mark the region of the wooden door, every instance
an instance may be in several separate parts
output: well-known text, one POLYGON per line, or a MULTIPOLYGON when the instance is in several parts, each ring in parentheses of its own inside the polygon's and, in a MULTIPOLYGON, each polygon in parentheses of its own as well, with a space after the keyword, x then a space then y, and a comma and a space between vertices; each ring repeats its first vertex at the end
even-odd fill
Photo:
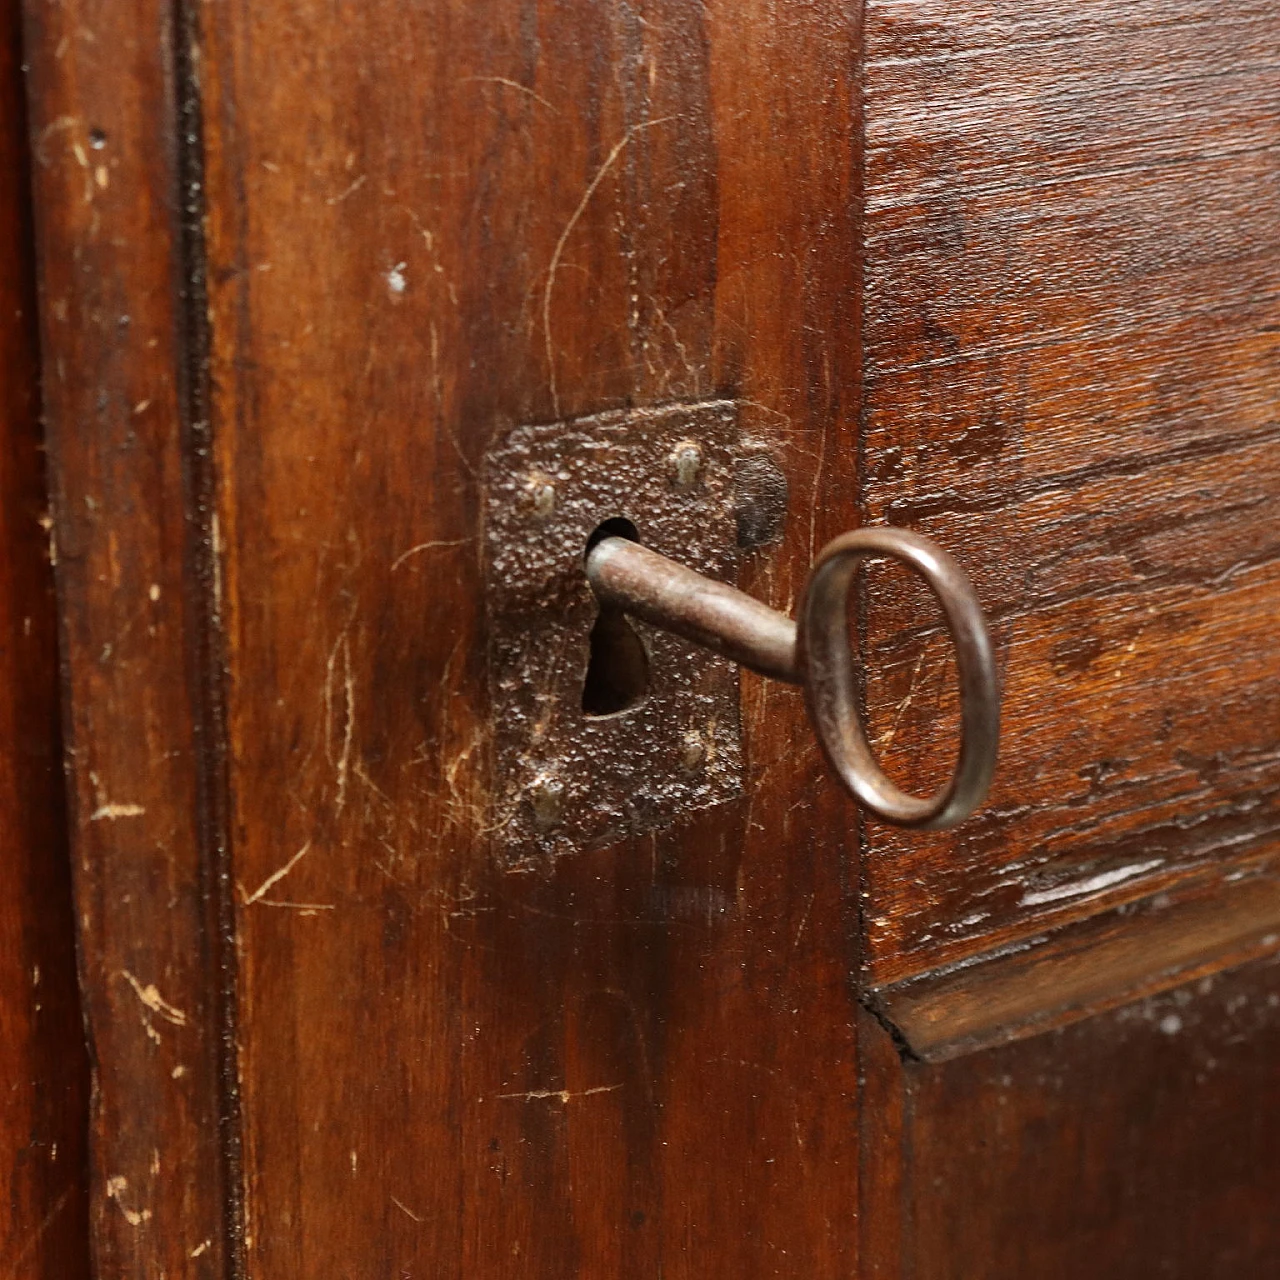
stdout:
MULTIPOLYGON (((1280 237, 1277 18, 1269 6, 870 3, 523 2, 210 5, 70 0, 26 7, 46 412, 53 469, 83 990, 95 1069, 91 1235, 99 1274, 145 1276, 1186 1276, 1264 1274, 1276 1265, 1277 918, 1276 462, 1280 237), (863 819, 826 773, 797 692, 713 665, 715 728, 700 722, 689 770, 721 768, 716 787, 676 784, 617 828, 585 800, 580 839, 512 773, 503 646, 528 642, 561 719, 588 667, 590 618, 559 648, 537 638, 577 588, 508 616, 494 555, 547 555, 542 494, 581 472, 497 484, 511 448, 591 447, 621 516, 643 523, 656 486, 627 451, 682 421, 724 426, 724 475, 769 477, 763 507, 726 503, 687 528, 746 590, 789 610, 822 543, 858 523, 889 521, 924 531, 951 549, 977 584, 996 636, 1006 701, 1002 767, 985 812, 951 833, 905 833, 863 819)), ((891 772, 921 792, 948 769, 956 719, 949 652, 925 594, 888 570, 867 574, 859 610, 871 731, 891 772)), ((694 668, 651 644, 651 703, 694 668)), ((667 756, 641 746, 632 788, 648 797, 667 756)))

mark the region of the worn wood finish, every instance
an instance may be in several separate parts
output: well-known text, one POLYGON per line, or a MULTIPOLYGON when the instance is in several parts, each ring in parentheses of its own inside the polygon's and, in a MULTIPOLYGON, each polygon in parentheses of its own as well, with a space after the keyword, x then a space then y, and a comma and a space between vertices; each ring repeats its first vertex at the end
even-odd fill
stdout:
POLYGON ((205 690, 197 490, 199 460, 192 434, 192 263, 183 229, 183 168, 179 110, 183 57, 168 3, 74 0, 63 5, 28 5, 26 23, 37 222, 40 324, 64 663, 67 748, 72 765, 71 828, 83 992, 94 1078, 90 1142, 94 1265, 101 1277, 226 1275, 224 1245, 228 1216, 222 1150, 217 876, 203 777, 205 690))
POLYGON ((0 1083, 0 1157, 3 1161, 0 1222, 0 1275, 73 1280, 88 1276, 86 1135, 88 1075, 76 985, 74 936, 58 725, 58 676, 52 572, 48 558, 46 493, 40 439, 35 300, 29 210, 29 172, 17 4, 0 2, 0 218, 0 1083))
MULTIPOLYGON (((865 517, 912 525, 945 542, 968 568, 991 612, 1005 676, 1004 757, 987 814, 954 832, 924 837, 868 826, 863 865, 866 1003, 884 1025, 864 1020, 862 1268, 877 1280, 1271 1275, 1280 1260, 1273 1096, 1280 979, 1274 959, 1218 974, 1280 944, 1273 866, 1280 809, 1280 700, 1271 622, 1277 612, 1277 336, 1280 332, 1280 15, 1262 3, 1224 10, 1201 3, 957 6, 876 1, 866 14, 865 383, 862 484, 865 517)), ((899 574, 870 575, 868 703, 889 770, 922 791, 942 777, 956 720, 950 661, 923 592, 899 574)))
MULTIPOLYGON (((1280 828, 1280 695, 1273 631, 1280 600, 1280 417, 1280 12, 1260 0, 1224 10, 1206 2, 964 5, 877 0, 868 6, 866 58, 866 386, 862 494, 866 518, 910 524, 950 547, 970 572, 990 612, 1006 682, 1002 762, 987 814, 954 831, 926 837, 869 827, 865 869, 868 979, 878 987, 1009 945, 1062 923, 1173 887, 1207 867, 1273 853, 1280 828)), ((872 574, 870 702, 889 769, 922 791, 945 770, 955 723, 949 655, 915 588, 872 574)), ((1047 1004, 1062 1002, 1046 969, 1040 986, 1047 1004)))
MULTIPOLYGON (((1274 1268, 1276 988, 1274 867, 1279 706, 1268 624, 1280 600, 1275 544, 1276 440, 1278 18, 1258 0, 1224 14, 1206 4, 869 5, 866 65, 859 16, 834 1, 618 5, 606 0, 367 3, 354 20, 322 6, 103 4, 29 8, 41 301, 63 629, 82 978, 98 1087, 91 1127, 92 1239, 102 1275, 803 1276, 892 1278, 1269 1274, 1274 1268), (504 860, 489 824, 493 725, 485 667, 480 459, 514 427, 624 407, 725 398, 788 475, 792 505, 782 541, 742 553, 739 584, 789 610, 816 549, 859 517, 918 526, 957 552, 992 612, 1007 678, 1006 761, 987 817, 937 837, 866 828, 861 872, 852 864, 856 813, 824 771, 796 691, 743 677, 744 797, 656 834, 554 860, 504 860)), ((943 645, 919 588, 887 571, 870 575, 868 704, 889 769, 921 791, 942 774, 954 724, 943 645)))
POLYGON ((1007 948, 867 993, 868 1004, 890 1021, 916 1056, 940 1060, 1079 1020, 1179 982, 1274 951, 1280 943, 1280 882, 1274 856, 1253 865, 1208 866, 1171 889, 1088 916, 1007 948))
POLYGON ((504 866, 487 830, 489 762, 477 467, 487 446, 515 426, 628 405, 720 396, 741 400, 748 430, 774 447, 794 494, 785 543, 743 556, 742 582, 786 608, 820 542, 852 522, 857 359, 855 18, 846 4, 543 3, 370 3, 350 22, 319 6, 234 3, 203 10, 216 454, 220 471, 240 983, 239 1061, 245 1129, 246 1261, 255 1278, 354 1273, 514 1276, 847 1276, 855 1272, 856 1062, 841 863, 853 814, 824 775, 796 693, 746 680, 747 796, 658 835, 540 866, 504 866))
POLYGON ((1280 1268, 1280 1228, 1274 1208, 1280 1179, 1280 1113, 1272 1103, 1280 1083, 1280 965, 1272 958, 1227 974, 1211 976, 1059 1031, 940 1065, 910 1064, 893 1072, 890 1050, 864 1027, 867 1059, 880 1065, 878 1122, 867 1127, 866 1165, 877 1170, 881 1187, 863 1224, 866 1276, 882 1280, 1002 1280, 1028 1276, 1052 1280, 1155 1280, 1208 1280, 1275 1275, 1280 1268))

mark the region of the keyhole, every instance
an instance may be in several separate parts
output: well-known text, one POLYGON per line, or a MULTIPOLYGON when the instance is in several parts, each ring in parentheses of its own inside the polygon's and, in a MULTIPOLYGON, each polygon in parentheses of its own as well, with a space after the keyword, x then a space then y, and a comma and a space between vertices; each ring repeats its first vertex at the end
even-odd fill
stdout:
MULTIPOLYGON (((582 706, 584 714, 590 717, 609 716, 628 710, 643 701, 648 691, 648 657, 642 641, 623 612, 614 606, 601 606, 590 633, 588 665, 583 687, 582 706)), ((639 541, 637 530, 631 522, 621 518, 604 521, 592 534, 587 545, 587 551, 604 537, 615 536, 639 541)))

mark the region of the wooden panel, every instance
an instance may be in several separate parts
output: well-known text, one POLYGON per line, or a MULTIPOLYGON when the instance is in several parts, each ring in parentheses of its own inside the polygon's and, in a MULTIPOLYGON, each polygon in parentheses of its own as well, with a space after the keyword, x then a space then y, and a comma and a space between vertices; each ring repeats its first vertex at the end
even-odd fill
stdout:
POLYGON ((29 209, 29 173, 17 5, 0 0, 0 214, 0 1083, 0 1151, 3 1155, 3 1217, 0 1221, 0 1274, 46 1280, 77 1280, 88 1275, 86 1132, 89 1081, 77 993, 69 860, 59 753, 56 618, 46 533, 47 511, 39 418, 35 301, 29 209))
MULTIPOLYGON (((1280 600, 1280 415, 1280 15, 1272 4, 1145 3, 956 5, 875 0, 867 15, 865 517, 916 526, 950 547, 971 573, 991 614, 1006 688, 1002 762, 987 813, 954 832, 928 836, 870 828, 865 874, 870 982, 884 986, 1017 943, 1063 922, 1170 888, 1203 868, 1274 852, 1280 824, 1280 683, 1272 631, 1280 600)), ((923 790, 946 770, 955 714, 950 655, 920 593, 888 573, 872 575, 869 700, 889 770, 923 790)), ((1059 996, 1046 969, 1041 986, 1049 1003, 1059 996)))
POLYGON ((199 300, 182 213, 186 204, 178 95, 188 88, 182 44, 167 3, 74 0, 27 8, 42 349, 65 678, 67 747, 73 766, 71 832, 84 998, 94 1076, 90 1137, 91 1211, 95 1274, 114 1277, 225 1276, 224 1229, 233 1220, 224 1191, 226 1100, 221 1098, 219 968, 231 959, 219 945, 216 811, 209 797, 207 618, 202 596, 199 501, 199 300))
POLYGON ((622 406, 717 396, 744 401, 745 428, 775 449, 795 502, 784 544, 743 555, 742 582, 788 606, 817 544, 852 522, 857 343, 855 23, 846 4, 524 3, 368 3, 341 21, 330 6, 232 3, 204 9, 214 401, 228 642, 249 1270, 258 1278, 359 1273, 486 1276, 846 1276, 855 1272, 856 1064, 842 863, 853 815, 825 776, 795 692, 743 682, 748 796, 664 833, 538 866, 502 864, 486 829, 489 752, 477 472, 485 447, 514 427, 622 406))
POLYGON ((1272 959, 1226 974, 1211 976, 1060 1031, 938 1065, 891 1063, 892 1051, 874 1044, 873 1028, 863 1032, 879 1076, 871 1093, 883 1100, 884 1123, 868 1127, 864 1158, 884 1182, 880 1218, 864 1220, 867 1275, 882 1280, 1022 1280, 1075 1280, 1083 1275, 1103 1280, 1215 1280, 1276 1274, 1280 1267, 1280 1220, 1274 1210, 1280 1178, 1280 1115, 1273 1103, 1280 1084, 1280 966, 1272 959))

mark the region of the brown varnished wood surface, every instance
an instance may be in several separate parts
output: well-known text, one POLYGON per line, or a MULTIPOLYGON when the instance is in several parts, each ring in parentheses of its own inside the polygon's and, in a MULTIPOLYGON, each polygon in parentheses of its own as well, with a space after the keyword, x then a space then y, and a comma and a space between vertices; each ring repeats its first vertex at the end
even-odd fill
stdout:
POLYGON ((105 1277, 225 1276, 224 1234, 229 1213, 223 1178, 219 1053, 220 1029, 215 866, 202 778, 202 627, 196 443, 192 435, 189 324, 194 274, 182 231, 182 157, 178 112, 182 59, 169 4, 143 2, 127 6, 77 1, 26 8, 41 343, 64 665, 64 720, 73 778, 70 816, 83 997, 94 1077, 90 1127, 91 1229, 95 1274, 105 1277))
POLYGON ((58 673, 53 578, 48 556, 46 487, 40 444, 38 368, 25 107, 19 68, 22 60, 18 7, 7 0, 0 4, 0 217, 0 1080, 0 1158, 3 1170, 0 1219, 0 1272, 7 1276, 75 1280, 88 1275, 86 1132, 89 1078, 76 984, 74 934, 58 725, 58 673))
POLYGON ((623 846, 504 871, 490 839, 478 470, 485 448, 513 426, 623 406, 711 396, 741 399, 748 430, 772 442, 795 495, 784 543, 745 558, 742 579, 782 608, 790 605, 815 546, 852 522, 856 395, 856 22, 844 4, 646 4, 368 4, 349 22, 319 7, 228 4, 203 11, 215 436, 219 473, 237 919, 247 1267, 256 1278, 349 1274, 505 1276, 847 1276, 855 1271, 856 1063, 842 862, 853 814, 823 774, 796 694, 749 679, 742 688, 750 772, 747 799, 623 846))
MULTIPOLYGON (((1280 715, 1271 624, 1280 602, 1276 571, 1277 335, 1280 331, 1280 124, 1275 10, 1186 4, 979 6, 872 2, 866 16, 864 516, 918 527, 947 544, 971 573, 992 616, 1006 690, 1002 764, 987 813, 955 832, 921 838, 868 825, 863 868, 867 1000, 899 1039, 866 1015, 863 1027, 861 1274, 881 1280, 1271 1275, 1276 1269, 1274 1111, 1278 973, 1273 959, 1217 973, 1276 947, 1280 912, 1273 890, 1280 715)), ((924 594, 887 573, 873 578, 868 699, 889 768, 922 790, 942 775, 954 726, 950 660, 939 635, 921 622, 924 594)))
MULTIPOLYGON (((867 519, 909 524, 949 546, 972 575, 991 617, 1006 689, 1002 762, 987 812, 954 832, 928 836, 869 827, 864 876, 868 980, 878 987, 1020 941, 1070 919, 1169 889, 1203 869, 1273 852, 1280 821, 1280 685, 1273 633, 1280 597, 1275 511, 1280 485, 1277 355, 1280 336, 1280 16, 1266 3, 1221 8, 1207 3, 960 5, 877 0, 868 7, 866 46, 866 326, 862 496, 867 519)), ((922 790, 943 772, 954 727, 949 653, 912 591, 873 576, 870 700, 889 769, 922 790)))
POLYGON ((877 1107, 865 1130, 864 1187, 864 1277, 880 1280, 1014 1280, 1018 1278, 1124 1280, 1208 1280, 1275 1275, 1280 1268, 1280 1229, 1274 1208, 1280 1177, 1280 1115, 1273 1103, 1280 1080, 1280 969, 1273 957, 1231 972, 1210 976, 1058 1031, 942 1064, 896 1064, 886 1036, 868 1021, 862 1038, 876 1084, 863 1096, 877 1107))
MULTIPOLYGON (((869 124, 862 167, 859 20, 838 4, 366 4, 357 18, 307 5, 111 6, 76 0, 28 12, 41 312, 63 632, 81 971, 97 1087, 91 1130, 92 1241, 102 1275, 893 1276, 1255 1275, 1274 1265, 1272 1125, 1253 1121, 1274 1088, 1274 966, 1199 975, 1267 947, 1278 705, 1266 618, 1274 611, 1276 237, 1275 19, 1266 8, 871 5, 862 85, 869 124), (940 1025, 936 1063, 908 1062, 855 998, 854 813, 824 774, 796 693, 745 677, 746 796, 675 829, 545 866, 504 866, 491 839, 479 470, 486 447, 514 426, 625 406, 730 397, 788 474, 792 498, 783 543, 743 555, 742 585, 789 609, 815 549, 860 516, 922 528, 958 553, 991 610, 1009 690, 1005 764, 987 817, 937 838, 867 828, 862 874, 871 1006, 903 1028, 940 1025), (1014 1027, 1038 1029, 1191 975, 1202 981, 1000 1049, 977 1048, 1014 1027), (196 83, 187 30, 198 34, 202 119, 183 105, 196 83)), ((921 789, 946 766, 948 669, 919 595, 874 575, 869 702, 889 767, 921 789)))
POLYGON ((1280 939, 1280 886, 1273 857, 1251 865, 1206 866, 1168 890, 1087 916, 960 965, 939 970, 869 992, 869 1003, 901 1033, 913 1052, 926 1060, 940 1060, 1072 1022, 1181 982, 1275 951, 1280 939))

